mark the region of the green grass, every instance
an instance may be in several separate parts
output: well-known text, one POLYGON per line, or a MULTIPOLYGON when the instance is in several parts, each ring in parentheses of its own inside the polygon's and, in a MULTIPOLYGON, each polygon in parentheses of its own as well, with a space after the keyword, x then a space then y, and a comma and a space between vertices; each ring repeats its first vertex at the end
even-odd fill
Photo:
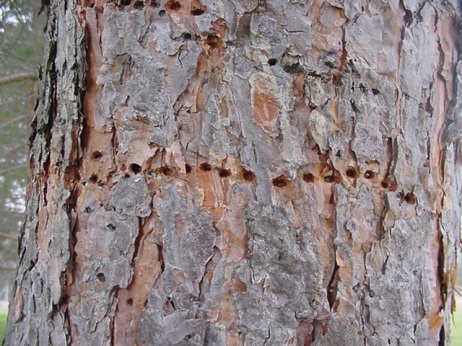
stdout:
POLYGON ((461 346, 462 344, 462 306, 458 305, 456 310, 453 316, 453 321, 451 331, 451 345, 456 346, 461 346))
POLYGON ((7 312, 2 311, 1 313, 0 311, 0 344, 2 340, 3 340, 5 332, 6 325, 7 319, 7 312))

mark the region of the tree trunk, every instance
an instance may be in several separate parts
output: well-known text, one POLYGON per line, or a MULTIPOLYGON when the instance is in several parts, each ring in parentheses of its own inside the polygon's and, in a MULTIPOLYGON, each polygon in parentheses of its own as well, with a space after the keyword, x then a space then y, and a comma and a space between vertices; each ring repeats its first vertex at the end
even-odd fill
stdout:
POLYGON ((42 84, 31 143, 31 181, 28 193, 28 212, 19 249, 20 262, 11 303, 5 344, 9 345, 448 345, 456 269, 456 252, 459 246, 461 175, 461 68, 457 51, 460 3, 399 0, 380 1, 302 0, 211 0, 157 1, 51 0, 47 30, 46 58, 41 73, 42 84))

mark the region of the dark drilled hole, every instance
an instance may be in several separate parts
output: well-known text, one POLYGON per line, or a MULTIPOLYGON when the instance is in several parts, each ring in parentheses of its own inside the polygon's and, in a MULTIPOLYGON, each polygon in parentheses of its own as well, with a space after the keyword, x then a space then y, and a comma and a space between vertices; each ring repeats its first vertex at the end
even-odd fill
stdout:
POLYGON ((376 95, 380 93, 380 91, 378 89, 374 88, 371 89, 371 90, 374 95, 376 95))
POLYGON ((192 172, 192 168, 189 164, 185 164, 185 170, 187 174, 191 173, 192 172))
POLYGON ((199 167, 202 171, 211 171, 212 167, 209 163, 201 163, 199 167))
POLYGON ((325 62, 325 66, 326 66, 330 68, 335 68, 335 66, 332 62, 328 61, 325 62))
POLYGON ((105 277, 104 273, 98 273, 97 276, 97 280, 101 282, 105 282, 105 277))
POLYGON ((335 181, 335 179, 334 175, 329 175, 331 176, 326 176, 324 177, 324 181, 328 183, 331 183, 335 181))
POLYGON ((315 181, 315 176, 311 173, 304 173, 302 177, 303 180, 307 183, 311 183, 315 181))
POLYGON ((189 40, 193 37, 192 36, 190 33, 186 32, 181 35, 184 40, 189 40))
POLYGON ((96 183, 98 180, 98 176, 96 174, 92 174, 90 178, 90 181, 94 183, 96 183))
POLYGON ((92 158, 94 160, 98 160, 102 158, 103 154, 99 151, 95 151, 94 153, 93 151, 92 158))
POLYGON ((364 173, 364 177, 367 179, 373 179, 375 176, 375 172, 371 171, 372 170, 368 170, 364 173))
POLYGON ((132 0, 121 0, 120 3, 120 5, 125 6, 126 6, 130 5, 131 1, 132 0))
POLYGON ((108 229, 113 230, 117 229, 116 228, 116 226, 111 223, 110 223, 107 225, 108 229))
POLYGON ((219 176, 222 178, 226 178, 230 176, 231 175, 231 171, 227 169, 220 169, 219 172, 219 176))
POLYGON ((141 172, 141 166, 135 163, 134 163, 130 165, 130 170, 135 174, 137 174, 141 172))
POLYGON ((209 35, 206 41, 206 44, 212 49, 218 48, 219 46, 219 39, 218 37, 214 35, 209 35))
POLYGON ((413 205, 416 203, 416 199, 415 195, 411 192, 410 192, 406 194, 404 198, 407 203, 413 205))
POLYGON ((164 10, 160 10, 158 13, 160 17, 163 17, 166 13, 166 11, 164 10))
POLYGON ((134 8, 139 10, 143 9, 145 5, 144 2, 145 1, 137 0, 139 1, 135 1, 133 5, 134 8))
POLYGON ((162 174, 166 176, 170 176, 173 175, 173 170, 171 168, 167 167, 163 167, 161 170, 162 174))
POLYGON ((126 304, 130 306, 134 305, 133 304, 133 300, 134 299, 131 298, 127 299, 126 304))
POLYGON ((347 169, 346 174, 348 177, 353 178, 357 178, 358 174, 358 172, 356 168, 352 167, 351 167, 347 169))
POLYGON ((256 180, 256 176, 252 171, 246 170, 244 169, 242 173, 243 179, 247 181, 252 182, 256 180))
POLYGON ((169 9, 173 11, 177 11, 178 10, 182 7, 180 3, 181 2, 175 1, 169 1, 165 6, 169 9))
POLYGON ((288 184, 288 180, 286 178, 282 177, 278 177, 274 179, 273 180, 272 182, 273 186, 281 188, 287 186, 288 184))
POLYGON ((191 13, 195 16, 199 16, 203 14, 204 12, 205 11, 199 8, 196 8, 192 10, 191 13))
POLYGON ((150 6, 155 7, 156 7, 156 8, 160 6, 160 1, 156 0, 151 0, 150 6))
POLYGON ((273 66, 277 64, 277 59, 275 58, 271 58, 269 59, 268 60, 268 65, 273 66))
POLYGON ((382 181, 381 186, 385 189, 387 189, 389 186, 388 182, 386 181, 382 181))

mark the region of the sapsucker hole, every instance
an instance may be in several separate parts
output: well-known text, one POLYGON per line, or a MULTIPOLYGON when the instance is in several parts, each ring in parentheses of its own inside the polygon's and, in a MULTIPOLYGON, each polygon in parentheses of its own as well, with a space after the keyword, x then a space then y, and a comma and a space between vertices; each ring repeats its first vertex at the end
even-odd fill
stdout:
POLYGON ((138 0, 134 2, 133 6, 134 8, 139 10, 143 9, 145 5, 144 2, 145 1, 139 0, 138 0))
POLYGON ((404 198, 407 203, 413 205, 416 203, 416 199, 415 195, 411 192, 410 192, 406 194, 404 198))
POLYGON ((249 182, 252 182, 256 180, 256 175, 251 171, 245 169, 242 171, 242 175, 243 179, 249 182))
POLYGON ((187 174, 191 173, 192 172, 192 168, 189 164, 185 164, 185 170, 187 174))
POLYGON ((273 66, 277 64, 277 59, 275 58, 271 58, 267 60, 268 64, 268 65, 273 66))
POLYGON ((325 176, 324 179, 325 182, 330 183, 334 182, 335 180, 335 179, 334 175, 328 175, 330 176, 325 176))
POLYGON ((125 6, 126 6, 130 5, 131 1, 132 0, 121 0, 120 3, 120 5, 125 6))
POLYGON ((388 182, 386 181, 382 181, 381 186, 385 189, 387 189, 389 186, 388 182))
POLYGON ((357 178, 358 174, 358 170, 357 169, 353 167, 349 167, 346 172, 346 175, 351 178, 357 178))
POLYGON ((315 176, 311 173, 307 172, 302 175, 302 179, 307 183, 311 183, 315 181, 315 176))
POLYGON ((113 231, 116 229, 116 226, 111 223, 109 223, 108 225, 107 223, 107 228, 113 231))
POLYGON ((166 11, 162 9, 162 11, 161 9, 158 13, 160 17, 163 17, 166 13, 166 11))
POLYGON ((364 173, 364 177, 367 179, 373 179, 375 177, 376 173, 370 170, 368 170, 364 173))
POLYGON ((173 170, 169 167, 162 167, 161 171, 163 175, 168 176, 174 175, 173 174, 173 170))
POLYGON ((135 174, 137 174, 141 172, 141 166, 135 163, 134 163, 130 165, 130 170, 135 174))
POLYGON ((151 0, 150 5, 150 6, 155 7, 156 7, 156 8, 160 6, 160 1, 156 0, 151 0))
POLYGON ((223 169, 223 168, 219 170, 219 176, 222 178, 226 178, 230 176, 231 175, 231 171, 228 169, 223 169))
POLYGON ((98 176, 96 174, 92 174, 90 177, 90 181, 94 183, 96 183, 98 180, 98 176))
POLYGON ((286 187, 288 185, 288 181, 285 177, 281 176, 280 177, 274 178, 272 181, 273 186, 280 188, 286 187))
POLYGON ((184 40, 189 40, 193 37, 192 36, 190 33, 186 32, 185 33, 181 33, 183 34, 181 35, 184 40))
POLYGON ((211 171, 212 167, 209 163, 201 163, 199 167, 202 171, 211 171))
POLYGON ((219 47, 219 38, 215 35, 210 35, 207 37, 206 44, 211 48, 209 49, 214 49, 219 47))
POLYGON ((105 277, 104 273, 98 273, 97 276, 97 280, 101 282, 105 282, 105 277))
POLYGON ((134 305, 133 304, 133 300, 134 299, 130 298, 126 300, 126 304, 130 306, 134 305))
POLYGON ((371 89, 371 90, 374 95, 376 95, 380 93, 380 91, 378 89, 374 88, 371 89))
POLYGON ((325 63, 325 67, 326 66, 330 68, 335 68, 335 65, 330 61, 326 61, 325 63))
POLYGON ((203 14, 204 12, 205 11, 199 8, 196 8, 192 10, 191 13, 191 14, 195 16, 199 16, 203 14))
POLYGON ((178 10, 182 7, 180 3, 180 2, 172 0, 171 0, 167 2, 165 6, 169 9, 173 11, 177 11, 178 10))
POLYGON ((92 159, 96 161, 97 160, 101 159, 103 155, 100 151, 95 151, 94 153, 93 151, 92 158, 92 159))

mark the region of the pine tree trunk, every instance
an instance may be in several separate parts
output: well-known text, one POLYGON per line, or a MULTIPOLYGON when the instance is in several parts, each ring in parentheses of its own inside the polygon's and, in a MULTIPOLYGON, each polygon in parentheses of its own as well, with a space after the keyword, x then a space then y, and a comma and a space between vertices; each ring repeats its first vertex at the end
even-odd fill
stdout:
POLYGON ((211 0, 157 1, 51 0, 45 61, 41 74, 42 83, 31 142, 31 181, 28 193, 28 210, 19 248, 20 263, 11 304, 5 345, 448 345, 460 227, 461 161, 461 68, 457 48, 460 9, 457 2, 301 0, 211 0))

